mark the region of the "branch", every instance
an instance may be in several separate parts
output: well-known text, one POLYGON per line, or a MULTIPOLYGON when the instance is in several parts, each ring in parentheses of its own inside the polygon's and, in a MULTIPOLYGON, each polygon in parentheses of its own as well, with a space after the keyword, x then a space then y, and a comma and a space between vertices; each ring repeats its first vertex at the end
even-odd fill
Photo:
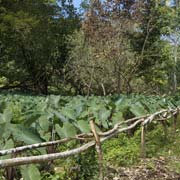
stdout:
POLYGON ((167 112, 167 110, 163 110, 159 111, 151 115, 145 119, 142 125, 144 125, 148 123, 151 123, 152 121, 156 116, 161 114, 162 113, 167 112))
POLYGON ((168 119, 169 118, 177 114, 178 114, 179 110, 179 108, 176 108, 174 111, 173 109, 163 110, 159 111, 151 115, 144 120, 143 125, 148 124, 146 123, 150 123, 158 116, 164 116, 164 118, 168 119))
POLYGON ((13 154, 26 150, 31 150, 35 148, 45 147, 46 146, 50 146, 62 143, 67 142, 73 139, 71 138, 68 138, 64 139, 55 141, 47 142, 40 143, 29 145, 19 147, 15 148, 8 149, 6 150, 1 150, 0 152, 0 156, 1 156, 9 154, 13 154))
POLYGON ((86 135, 84 134, 80 134, 75 137, 73 138, 66 138, 59 140, 46 142, 34 144, 28 145, 23 146, 9 149, 5 150, 1 150, 0 152, 0 156, 3 156, 9 154, 13 154, 24 151, 25 150, 31 150, 37 148, 45 147, 59 144, 67 142, 73 140, 86 140, 91 138, 92 134, 89 134, 89 138, 87 134, 86 136, 88 137, 82 137, 86 135))
POLYGON ((28 164, 40 163, 42 162, 51 161, 56 159, 68 157, 73 155, 78 154, 82 152, 95 145, 95 141, 92 141, 88 143, 83 145, 83 146, 70 150, 65 151, 65 152, 49 154, 36 156, 24 157, 16 158, 12 159, 0 160, 0 168, 8 167, 13 166, 23 165, 28 164))

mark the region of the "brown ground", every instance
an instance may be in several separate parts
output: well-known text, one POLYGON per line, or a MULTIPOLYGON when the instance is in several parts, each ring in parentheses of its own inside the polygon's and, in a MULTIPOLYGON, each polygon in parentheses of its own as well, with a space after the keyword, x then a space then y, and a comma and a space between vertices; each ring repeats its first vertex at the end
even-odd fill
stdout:
POLYGON ((104 180, 180 180, 180 167, 178 167, 180 163, 180 160, 178 159, 166 159, 163 157, 161 157, 157 159, 146 159, 141 161, 138 166, 129 167, 123 168, 124 167, 116 168, 108 167, 108 174, 105 178, 104 180), (172 162, 172 168, 169 162, 172 162))

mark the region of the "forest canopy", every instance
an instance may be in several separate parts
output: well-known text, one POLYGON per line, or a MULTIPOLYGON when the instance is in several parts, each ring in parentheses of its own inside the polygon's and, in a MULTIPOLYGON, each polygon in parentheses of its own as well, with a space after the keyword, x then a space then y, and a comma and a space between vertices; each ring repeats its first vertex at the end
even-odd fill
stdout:
POLYGON ((124 93, 131 93, 164 94, 175 93, 180 90, 179 50, 180 42, 180 7, 178 1, 158 0, 149 1, 119 0, 83 0, 79 9, 75 8, 72 0, 68 1, 64 0, 0 0, 0 90, 16 90, 32 92, 43 94, 56 93, 64 95, 88 95, 92 94, 97 95, 104 95, 124 93))

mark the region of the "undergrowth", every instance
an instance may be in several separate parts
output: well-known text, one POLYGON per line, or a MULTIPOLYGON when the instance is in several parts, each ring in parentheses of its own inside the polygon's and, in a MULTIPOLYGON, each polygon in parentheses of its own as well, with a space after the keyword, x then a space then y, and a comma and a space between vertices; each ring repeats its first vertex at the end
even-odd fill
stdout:
MULTIPOLYGON (((171 122, 172 122, 172 118, 167 124, 167 128, 165 133, 163 126, 162 127, 161 123, 157 124, 152 124, 147 127, 146 128, 146 158, 160 158, 164 160, 167 164, 168 169, 177 173, 180 173, 180 118, 179 116, 178 120, 176 132, 174 132, 173 126, 171 122)), ((104 157, 105 163, 104 161, 105 166, 119 167, 122 166, 129 166, 137 164, 140 160, 140 138, 141 134, 140 130, 137 130, 133 136, 129 138, 128 134, 121 134, 117 137, 110 140, 104 143, 103 147, 104 157)))
MULTIPOLYGON (((166 160, 168 168, 176 173, 180 173, 180 162, 177 160, 180 159, 180 122, 178 122, 177 127, 176 133, 175 134, 170 121, 167 128, 167 132, 165 134, 163 127, 161 123, 157 124, 153 124, 146 128, 146 158, 162 158, 166 160)), ((103 161, 104 167, 104 171, 105 175, 108 167, 114 167, 112 168, 132 166, 138 164, 141 159, 140 156, 140 142, 141 132, 139 128, 131 137, 128 133, 124 133, 120 134, 112 139, 107 141, 102 145, 104 159, 103 161)), ((55 180, 97 180, 98 174, 98 169, 97 156, 95 150, 92 149, 83 154, 75 157, 69 158, 61 163, 64 168, 63 170, 58 171, 57 170, 52 179, 55 180)), ((150 161, 147 165, 153 168, 153 161, 151 165, 150 161)))

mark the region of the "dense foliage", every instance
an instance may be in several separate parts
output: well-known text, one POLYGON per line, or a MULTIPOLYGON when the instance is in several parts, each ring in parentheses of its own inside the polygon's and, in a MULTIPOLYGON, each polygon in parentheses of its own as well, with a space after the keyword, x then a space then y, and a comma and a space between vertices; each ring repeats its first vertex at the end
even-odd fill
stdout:
POLYGON ((0 0, 0 85, 1 89, 17 89, 23 91, 33 91, 36 93, 47 94, 52 92, 65 95, 75 95, 79 94, 84 95, 90 94, 101 95, 107 95, 117 93, 133 93, 140 92, 161 94, 164 93, 173 93, 178 91, 180 79, 179 72, 179 12, 180 10, 178 1, 149 1, 115 0, 101 1, 97 0, 93 1, 83 0, 79 12, 74 6, 72 1, 61 0, 57 1, 53 0, 22 1, 18 0, 0 0))
POLYGON ((4 0, 0 2, 0 53, 1 64, 0 62, 1 69, 0 74, 2 83, 4 89, 11 88, 19 88, 22 90, 29 90, 45 94, 48 94, 48 87, 50 87, 52 82, 54 87, 63 79, 63 75, 62 68, 68 56, 68 51, 65 37, 79 27, 79 19, 71 0, 69 3, 61 2, 58 4, 54 1, 39 0, 37 1, 30 0, 26 1, 12 0, 4 0))
MULTIPOLYGON (((94 96, 86 97, 78 96, 74 97, 52 96, 47 97, 39 96, 4 95, 3 95, 1 95, 0 106, 1 113, 0 124, 1 137, 0 140, 0 149, 6 149, 25 144, 30 144, 64 138, 67 137, 73 137, 77 134, 90 132, 89 120, 94 119, 96 124, 97 131, 104 131, 110 129, 117 123, 133 117, 140 116, 152 113, 164 108, 175 108, 180 105, 180 101, 179 97, 167 97, 151 96, 147 97, 142 95, 118 96, 100 97, 94 96)), ((36 151, 29 151, 30 154, 38 154, 51 153, 56 151, 56 148, 53 150, 41 148, 43 149, 36 151)), ((29 173, 33 171, 40 171, 34 166, 27 166, 29 173)), ((23 177, 27 176, 27 171, 22 168, 21 173, 23 177)), ((70 144, 70 148, 76 146, 76 142, 70 144)), ((9 157, 7 154, 3 159, 9 157)), ((83 162, 79 159, 79 163, 83 162)), ((130 152, 130 157, 133 157, 130 152)), ((109 157, 113 158, 111 154, 109 157)))

